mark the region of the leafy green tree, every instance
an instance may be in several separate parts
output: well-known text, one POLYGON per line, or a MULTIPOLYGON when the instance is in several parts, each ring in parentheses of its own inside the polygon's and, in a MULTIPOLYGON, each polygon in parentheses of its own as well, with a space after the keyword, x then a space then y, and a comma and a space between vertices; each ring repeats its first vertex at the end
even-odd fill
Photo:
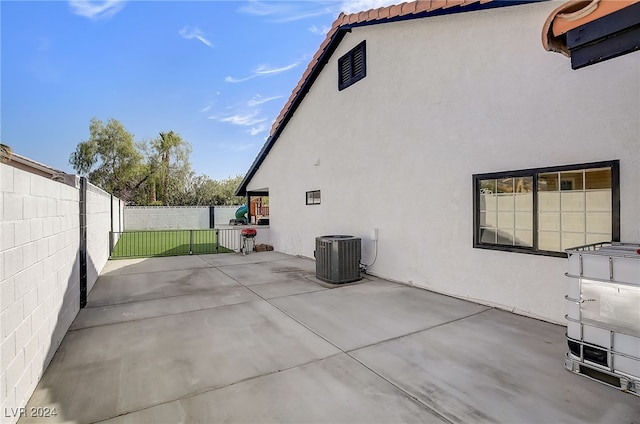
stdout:
POLYGON ((187 189, 188 181, 192 176, 191 168, 189 158, 191 151, 191 146, 187 142, 183 140, 179 134, 170 131, 168 132, 160 132, 159 137, 152 142, 151 144, 156 153, 154 170, 155 169, 154 177, 155 181, 159 183, 161 191, 161 199, 164 205, 176 204, 176 202, 187 189))
POLYGON ((235 205, 242 204, 246 201, 244 197, 238 196, 234 196, 235 189, 242 180, 243 176, 230 177, 222 181, 214 180, 205 175, 194 176, 190 179, 186 193, 180 200, 182 205, 197 205, 201 206, 208 205, 235 205))
POLYGON ((135 193, 149 178, 149 169, 143 160, 143 156, 140 152, 140 147, 135 144, 133 135, 127 131, 120 122, 112 118, 105 124, 96 118, 92 118, 89 126, 90 136, 88 140, 79 143, 76 149, 70 156, 70 163, 78 173, 88 177, 90 182, 102 188, 127 202, 133 198, 135 193))
POLYGON ((10 159, 12 154, 12 150, 10 146, 0 143, 0 162, 8 162, 10 159))
POLYGON ((242 204, 246 203, 246 199, 241 196, 235 196, 234 194, 236 189, 240 184, 245 176, 242 175, 237 175, 234 177, 228 177, 227 179, 220 181, 219 192, 221 200, 223 205, 235 205, 242 204))
POLYGON ((216 181, 212 180, 206 175, 199 175, 197 176, 193 175, 188 182, 187 189, 180 200, 183 205, 195 206, 210 205, 216 205, 216 196, 217 186, 216 181))
POLYGON ((191 146, 178 134, 172 131, 160 132, 156 139, 135 144, 133 135, 127 131, 121 123, 112 118, 106 124, 93 117, 90 123, 90 138, 80 143, 70 157, 70 163, 79 174, 88 176, 90 181, 124 200, 129 204, 146 205, 228 205, 244 204, 245 199, 234 195, 235 190, 244 177, 239 175, 219 181, 213 180, 205 175, 196 176, 191 167, 190 160, 191 146))

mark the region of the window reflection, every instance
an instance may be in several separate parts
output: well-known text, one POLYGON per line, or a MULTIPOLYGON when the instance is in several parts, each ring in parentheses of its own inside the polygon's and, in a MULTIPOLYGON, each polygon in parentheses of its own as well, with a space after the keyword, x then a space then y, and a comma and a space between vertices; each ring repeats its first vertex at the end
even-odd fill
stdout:
POLYGON ((497 173, 491 174, 492 178, 477 178, 477 182, 479 202, 477 236, 478 243, 511 246, 533 247, 541 251, 562 252, 566 249, 589 243, 612 241, 614 213, 613 196, 613 173, 617 168, 616 161, 600 162, 600 167, 539 172, 532 170, 531 175, 513 176, 513 173, 524 173, 519 171, 496 178, 497 173))

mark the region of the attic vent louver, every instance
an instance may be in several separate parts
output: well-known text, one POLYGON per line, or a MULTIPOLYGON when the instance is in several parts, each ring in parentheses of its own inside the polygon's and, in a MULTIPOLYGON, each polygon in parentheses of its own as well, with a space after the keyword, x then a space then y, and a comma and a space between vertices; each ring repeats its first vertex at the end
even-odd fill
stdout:
POLYGON ((339 91, 343 90, 366 76, 366 41, 362 41, 362 42, 338 60, 338 87, 339 91))

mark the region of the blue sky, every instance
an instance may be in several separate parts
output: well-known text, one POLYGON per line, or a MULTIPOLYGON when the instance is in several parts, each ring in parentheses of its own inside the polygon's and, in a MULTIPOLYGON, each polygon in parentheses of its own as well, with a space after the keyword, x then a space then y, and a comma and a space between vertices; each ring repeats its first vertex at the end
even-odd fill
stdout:
POLYGON ((112 117, 118 120, 140 141, 153 139, 162 131, 174 130, 193 146, 191 161, 195 172, 218 180, 245 173, 269 134, 270 128, 340 11, 352 12, 390 4, 386 0, 282 1, 2 1, 0 5, 0 83, 0 138, 17 153, 66 172, 74 172, 67 161, 78 143, 89 138, 89 120, 95 117, 105 122, 112 117))

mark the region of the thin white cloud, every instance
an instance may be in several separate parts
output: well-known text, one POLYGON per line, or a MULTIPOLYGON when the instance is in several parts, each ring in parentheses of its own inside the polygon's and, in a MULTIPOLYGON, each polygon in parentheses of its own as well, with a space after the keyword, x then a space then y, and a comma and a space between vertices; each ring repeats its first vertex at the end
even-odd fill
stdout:
POLYGON ((264 124, 260 124, 259 126, 253 127, 248 131, 251 136, 254 136, 263 132, 267 130, 267 126, 264 124))
POLYGON ((266 118, 258 118, 257 116, 259 112, 257 111, 251 112, 253 113, 243 115, 239 114, 231 116, 226 117, 222 117, 212 116, 208 118, 212 119, 226 123, 231 123, 232 125, 247 126, 252 126, 266 121, 266 118))
POLYGON ((247 102, 248 106, 252 107, 257 106, 283 97, 285 96, 276 96, 265 98, 259 95, 257 95, 247 102))
POLYGON ((260 65, 250 76, 243 78, 235 78, 228 75, 225 79, 226 82, 234 83, 243 82, 257 77, 272 76, 292 69, 298 66, 299 62, 294 63, 280 68, 270 68, 264 65, 260 65))
POLYGON ((243 13, 261 16, 267 16, 285 12, 290 9, 286 4, 282 3, 270 2, 264 2, 256 0, 249 0, 246 4, 241 7, 237 9, 238 12, 243 13))
POLYGON ((325 15, 335 15, 337 11, 335 6, 335 2, 329 1, 323 3, 328 6, 318 8, 318 2, 294 1, 277 1, 279 2, 269 1, 249 0, 246 4, 236 10, 239 12, 253 15, 267 17, 271 17, 273 22, 279 23, 283 23, 325 15), (313 8, 309 9, 310 5, 313 8))
POLYGON ((182 38, 189 39, 196 39, 200 41, 207 46, 212 47, 212 43, 206 38, 204 33, 197 27, 184 26, 179 32, 179 34, 182 38))
POLYGON ((70 0, 69 5, 73 13, 88 18, 92 20, 107 19, 112 17, 120 11, 124 6, 126 2, 125 0, 106 0, 102 1, 82 0, 70 0))
POLYGON ((326 26, 318 27, 314 25, 308 28, 308 30, 312 33, 316 35, 326 35, 330 29, 331 28, 330 26, 326 26))
POLYGON ((203 113, 209 111, 212 107, 211 103, 210 105, 208 105, 201 109, 200 112, 203 113))
POLYGON ((396 0, 344 0, 341 5, 341 11, 347 13, 347 14, 379 8, 392 5, 400 3, 396 0))
MULTIPOLYGON (((279 96, 265 97, 257 94, 248 101, 231 105, 226 108, 227 112, 215 113, 207 117, 208 119, 235 126, 246 127, 243 131, 253 136, 263 133, 270 129, 267 122, 268 118, 263 114, 259 106, 277 99, 283 98, 285 96, 279 96)), ((209 111, 209 106, 201 111, 209 111)))
POLYGON ((335 15, 335 9, 331 9, 327 8, 328 9, 321 9, 297 13, 293 13, 287 16, 274 20, 274 22, 279 23, 286 23, 300 20, 310 18, 326 15, 335 15))
POLYGON ((231 83, 237 83, 246 81, 256 77, 257 75, 256 76, 255 74, 248 77, 239 79, 238 78, 234 78, 230 76, 225 77, 225 81, 231 83))

